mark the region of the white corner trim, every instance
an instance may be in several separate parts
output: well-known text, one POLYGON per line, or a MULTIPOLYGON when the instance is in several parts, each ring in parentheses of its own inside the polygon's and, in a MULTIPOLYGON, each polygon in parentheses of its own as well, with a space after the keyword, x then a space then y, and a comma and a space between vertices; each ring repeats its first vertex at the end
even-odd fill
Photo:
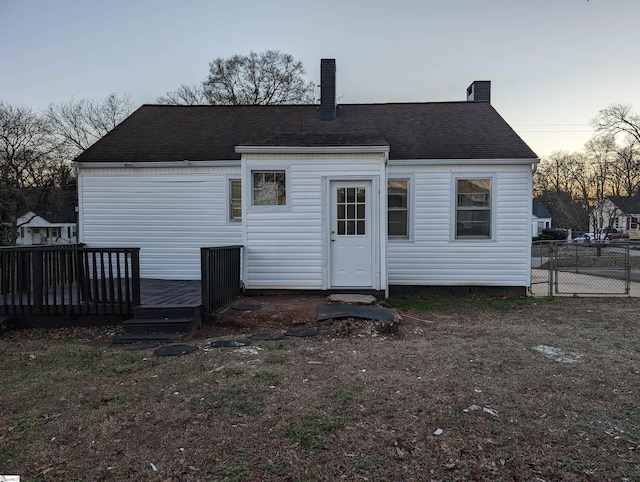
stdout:
POLYGON ((357 153, 371 153, 380 152, 389 154, 389 146, 331 146, 317 147, 273 146, 244 146, 240 145, 235 147, 235 152, 243 154, 256 153, 285 154, 284 153, 304 154, 357 153))
POLYGON ((89 162, 82 162, 74 161, 73 165, 76 169, 107 168, 147 168, 170 167, 183 167, 187 166, 200 167, 238 167, 242 164, 240 160, 202 161, 180 160, 182 161, 138 161, 124 162, 120 161, 116 162, 105 161, 89 162))
POLYGON ((389 159, 388 164, 392 166, 432 165, 485 165, 489 164, 494 165, 525 165, 536 164, 541 161, 537 158, 518 158, 514 159, 389 159))

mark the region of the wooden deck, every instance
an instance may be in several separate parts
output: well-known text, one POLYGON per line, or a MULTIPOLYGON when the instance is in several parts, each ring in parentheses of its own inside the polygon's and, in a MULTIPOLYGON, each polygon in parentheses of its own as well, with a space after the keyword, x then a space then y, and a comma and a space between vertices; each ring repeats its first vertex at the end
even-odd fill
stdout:
POLYGON ((107 248, 78 246, 57 247, 16 247, 0 248, 0 316, 79 315, 132 315, 138 306, 152 307, 185 306, 198 307, 202 313, 212 313, 230 303, 240 290, 240 263, 242 246, 201 247, 201 280, 176 280, 140 279, 140 269, 139 248, 107 248))
POLYGON ((141 279, 141 305, 202 305, 201 284, 200 280, 171 280, 149 279, 141 279))
MULTIPOLYGON (((49 288, 46 295, 42 299, 42 305, 40 310, 32 311, 35 304, 33 292, 19 292, 14 294, 0 295, 0 303, 5 309, 7 314, 13 315, 30 313, 39 314, 121 314, 130 313, 135 306, 125 301, 130 297, 123 295, 128 291, 124 285, 112 289, 113 299, 105 293, 95 293, 91 292, 87 298, 83 298, 80 287, 75 282, 70 285, 54 285, 49 288), (30 311, 26 311, 24 307, 29 307, 30 311)), ((172 306, 181 305, 198 306, 202 305, 201 284, 200 280, 176 280, 140 279, 140 305, 153 306, 172 306)), ((109 279, 106 284, 109 285, 109 279)))

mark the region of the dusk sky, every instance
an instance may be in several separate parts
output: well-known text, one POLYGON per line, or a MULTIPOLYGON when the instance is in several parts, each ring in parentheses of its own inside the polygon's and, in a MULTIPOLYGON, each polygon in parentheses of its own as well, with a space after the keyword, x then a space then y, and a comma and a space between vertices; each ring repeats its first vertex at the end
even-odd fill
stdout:
POLYGON ((210 59, 273 49, 288 53, 304 63, 309 79, 318 83, 320 58, 336 58, 339 102, 352 103, 465 100, 467 86, 474 80, 492 80, 492 104, 541 158, 556 150, 578 151, 592 135, 590 120, 602 109, 613 103, 631 104, 640 112, 640 0, 341 0, 253 0, 110 0, 0 0, 0 100, 41 109, 51 103, 86 97, 102 99, 112 92, 130 94, 136 106, 150 102, 183 84, 194 84, 206 79, 210 59))

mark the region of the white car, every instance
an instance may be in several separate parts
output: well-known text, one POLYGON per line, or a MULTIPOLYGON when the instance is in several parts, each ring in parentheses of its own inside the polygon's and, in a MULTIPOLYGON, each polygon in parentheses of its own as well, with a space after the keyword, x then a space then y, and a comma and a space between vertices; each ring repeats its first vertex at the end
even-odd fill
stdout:
POLYGON ((582 235, 572 239, 570 242, 575 243, 583 243, 588 244, 592 242, 594 238, 593 233, 586 233, 582 235))

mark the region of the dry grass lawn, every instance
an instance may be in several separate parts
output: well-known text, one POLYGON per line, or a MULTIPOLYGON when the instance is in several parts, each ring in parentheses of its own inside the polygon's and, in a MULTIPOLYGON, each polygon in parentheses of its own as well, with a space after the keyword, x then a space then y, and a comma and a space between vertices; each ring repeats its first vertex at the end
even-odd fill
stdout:
POLYGON ((217 326, 206 326, 189 342, 200 349, 183 357, 156 357, 152 351, 127 351, 108 342, 112 328, 13 331, 0 336, 0 473, 21 475, 23 480, 465 480, 640 480, 640 328, 637 299, 463 300, 436 299, 410 302, 393 301, 406 316, 395 335, 379 335, 370 321, 354 320, 323 324, 312 321, 318 298, 252 298, 250 303, 265 303, 261 312, 225 312, 217 326), (253 332, 280 331, 294 323, 305 323, 321 331, 317 337, 258 342, 244 348, 209 348, 208 342, 223 338, 241 338, 253 332))

